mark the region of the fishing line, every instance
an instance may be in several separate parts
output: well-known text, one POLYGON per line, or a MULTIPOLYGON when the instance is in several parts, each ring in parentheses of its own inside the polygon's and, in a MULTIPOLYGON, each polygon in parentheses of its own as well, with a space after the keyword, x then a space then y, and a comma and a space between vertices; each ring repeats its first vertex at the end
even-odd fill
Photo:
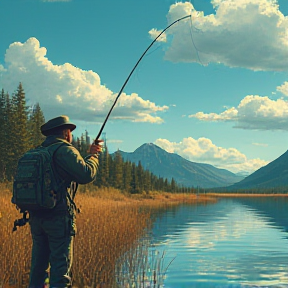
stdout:
MULTIPOLYGON (((159 44, 161 43, 159 43, 157 47, 149 53, 148 52, 145 56, 147 57, 154 53, 160 48, 163 46, 159 44)), ((141 67, 139 69, 139 66, 136 72, 136 75, 138 83, 142 83, 141 82, 139 75, 139 72, 138 72, 141 67)), ((143 63, 142 64, 143 66, 143 63)))
MULTIPOLYGON (((189 22, 190 24, 189 29, 191 41, 195 49, 198 60, 201 65, 204 66, 203 63, 200 58, 199 51, 199 50, 196 45, 194 40, 193 33, 193 27, 198 32, 202 30, 196 28, 198 27, 194 26, 193 25, 193 19, 191 14, 191 22, 189 22)), ((196 193, 198 197, 200 184, 198 172, 195 166, 194 169, 195 174, 196 188, 196 193)), ((204 69, 204 72, 207 78, 207 76, 204 69)), ((192 5, 191 1, 190 2, 192 5)), ((194 5, 193 6, 194 8, 194 5)))
POLYGON ((185 19, 189 17, 191 17, 191 15, 187 15, 183 17, 178 19, 166 27, 151 43, 138 60, 137 62, 131 71, 129 75, 125 81, 118 94, 115 100, 106 117, 94 141, 96 144, 98 141, 98 140, 100 137, 110 115, 117 102, 123 91, 131 76, 138 65, 147 52, 151 47, 164 32, 176 23, 185 19))
POLYGON ((152 54, 157 51, 160 47, 163 47, 161 45, 157 45, 159 46, 157 47, 149 53, 145 55, 147 56, 146 57, 152 54))
MULTIPOLYGON (((196 32, 201 32, 201 29, 199 29, 194 25, 193 24, 192 15, 191 15, 190 32, 191 41, 196 51, 196 54, 199 62, 202 66, 206 66, 205 65, 202 61, 200 57, 199 52, 201 52, 197 47, 195 43, 195 42, 192 31, 193 31, 193 27, 196 32)), ((208 78, 208 76, 212 74, 212 72, 208 73, 206 72, 208 71, 204 70, 204 73, 207 78, 208 78)), ((217 71, 221 69, 218 66, 217 68, 213 68, 212 71, 217 71)), ((194 5, 189 1, 193 6, 194 8, 194 5)), ((221 72, 223 72, 222 70, 221 72)))
MULTIPOLYGON (((140 65, 136 71, 136 76, 137 82, 138 84, 142 84, 141 79, 140 80, 139 73, 140 75, 139 70, 141 73, 141 67, 140 65)), ((154 53, 155 52, 161 47, 162 47, 162 45, 158 45, 156 48, 149 53, 148 53, 144 56, 147 57, 154 53)), ((142 62, 142 66, 143 68, 143 64, 142 62)))
MULTIPOLYGON (((192 15, 191 18, 190 28, 189 32, 190 30, 190 35, 192 43, 196 51, 196 53, 198 60, 203 67, 204 65, 201 60, 199 55, 199 51, 197 47, 196 46, 193 36, 192 32, 193 24, 192 15)), ((196 27, 195 29, 197 29, 196 27)))

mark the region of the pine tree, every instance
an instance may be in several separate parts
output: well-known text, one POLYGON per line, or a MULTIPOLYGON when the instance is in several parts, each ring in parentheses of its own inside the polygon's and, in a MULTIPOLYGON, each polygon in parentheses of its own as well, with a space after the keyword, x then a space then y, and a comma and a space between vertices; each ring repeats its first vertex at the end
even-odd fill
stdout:
POLYGON ((164 191, 164 179, 161 177, 160 176, 157 182, 158 182, 158 183, 157 187, 159 191, 164 191))
POLYGON ((13 107, 12 108, 14 115, 13 114, 15 129, 15 137, 17 140, 16 144, 17 143, 15 151, 17 156, 19 157, 23 155, 29 148, 29 143, 28 124, 28 110, 26 104, 25 93, 21 83, 20 82, 16 92, 12 97, 12 103, 13 107))
POLYGON ((107 157, 106 157, 108 165, 108 170, 107 168, 108 176, 108 187, 114 187, 115 182, 114 178, 115 180, 115 166, 114 161, 112 155, 108 154, 107 153, 107 157))
POLYGON ((108 187, 109 185, 109 168, 110 164, 109 160, 110 160, 108 149, 106 143, 107 142, 104 142, 103 151, 99 156, 99 166, 96 178, 96 185, 99 187, 108 187))
POLYGON ((167 191, 168 193, 169 189, 169 186, 167 178, 165 178, 164 183, 164 185, 162 191, 167 191))
POLYGON ((76 148, 80 153, 81 149, 81 142, 79 138, 80 137, 77 137, 76 142, 76 148))
POLYGON ((2 89, 0 97, 0 148, 1 146, 0 153, 0 180, 1 182, 5 180, 5 167, 6 149, 6 145, 5 141, 6 139, 5 135, 6 133, 5 129, 6 125, 6 121, 5 119, 6 115, 5 94, 4 89, 2 89))
POLYGON ((15 135, 14 137, 15 126, 14 122, 15 116, 13 109, 12 100, 11 102, 10 96, 7 91, 5 95, 5 116, 4 137, 5 141, 4 150, 5 174, 5 178, 10 181, 13 177, 13 175, 16 165, 17 160, 15 157, 15 152, 14 147, 16 139, 15 135))
POLYGON ((73 134, 72 137, 72 143, 71 143, 76 149, 77 147, 77 140, 73 134))
POLYGON ((40 107, 39 103, 36 103, 32 111, 29 116, 28 125, 28 131, 30 138, 30 147, 34 148, 38 146, 45 140, 45 136, 41 133, 41 126, 45 123, 45 119, 42 111, 40 107))
POLYGON ((156 174, 155 176, 152 172, 150 176, 151 180, 151 191, 155 191, 159 190, 158 187, 158 182, 157 182, 158 180, 156 176, 156 174))
POLYGON ((151 173, 147 170, 144 171, 143 184, 143 188, 146 193, 150 191, 151 189, 152 191, 151 186, 151 173))
POLYGON ((87 154, 87 151, 84 150, 86 150, 85 147, 86 146, 85 143, 84 137, 83 133, 81 133, 80 142, 81 147, 80 145, 80 151, 79 151, 84 158, 87 154))
POLYGON ((28 114, 24 90, 20 82, 16 92, 12 97, 12 112, 13 112, 11 125, 12 131, 11 129, 12 134, 13 146, 13 161, 10 163, 12 176, 13 177, 16 171, 17 164, 18 160, 30 147, 30 142, 28 130, 28 114))
POLYGON ((114 164, 114 170, 113 168, 114 176, 114 181, 113 186, 118 189, 123 189, 123 159, 119 150, 115 153, 114 164))
POLYGON ((173 177, 171 180, 171 186, 170 184, 171 188, 170 189, 172 193, 176 192, 176 183, 173 177))
POLYGON ((143 167, 141 163, 141 161, 139 161, 136 169, 137 173, 138 183, 139 190, 141 193, 144 189, 144 171, 143 167))
POLYGON ((132 167, 131 176, 132 176, 131 183, 131 193, 133 194, 140 193, 138 177, 137 168, 135 163, 132 163, 132 167))
POLYGON ((123 163, 123 190, 129 193, 130 193, 131 189, 132 173, 132 165, 130 161, 127 161, 123 163))

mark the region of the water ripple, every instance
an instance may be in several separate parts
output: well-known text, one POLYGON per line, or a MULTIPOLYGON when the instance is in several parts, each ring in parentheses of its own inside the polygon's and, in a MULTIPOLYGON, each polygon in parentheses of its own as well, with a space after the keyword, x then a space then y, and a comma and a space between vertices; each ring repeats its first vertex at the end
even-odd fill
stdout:
POLYGON ((269 205, 269 215, 265 209, 265 202, 261 199, 262 211, 253 201, 245 200, 244 204, 235 200, 226 199, 212 205, 194 206, 184 206, 175 211, 169 211, 156 220, 153 230, 153 243, 157 245, 157 249, 165 251, 168 258, 176 257, 166 274, 165 288, 222 287, 288 287, 288 245, 287 228, 278 223, 278 219, 288 219, 288 206, 282 206, 280 210, 276 200, 271 204, 268 198, 266 204, 269 205))

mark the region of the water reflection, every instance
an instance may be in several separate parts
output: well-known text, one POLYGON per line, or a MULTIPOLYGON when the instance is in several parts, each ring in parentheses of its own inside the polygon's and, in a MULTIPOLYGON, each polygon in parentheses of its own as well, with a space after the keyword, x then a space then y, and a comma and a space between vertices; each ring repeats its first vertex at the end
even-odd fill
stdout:
POLYGON ((166 252, 166 261, 176 257, 168 270, 165 288, 200 287, 270 287, 282 285, 288 286, 288 243, 287 232, 288 206, 286 201, 276 201, 267 198, 257 201, 257 199, 224 199, 215 204, 192 206, 181 206, 160 214, 156 219, 152 230, 153 240, 153 249, 166 252))

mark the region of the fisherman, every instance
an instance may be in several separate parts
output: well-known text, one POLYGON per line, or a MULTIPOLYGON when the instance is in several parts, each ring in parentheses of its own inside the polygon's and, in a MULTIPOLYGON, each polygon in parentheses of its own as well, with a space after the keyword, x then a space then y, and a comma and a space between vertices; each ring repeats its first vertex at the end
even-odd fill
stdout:
POLYGON ((98 155, 102 150, 102 140, 98 140, 90 146, 89 155, 83 159, 78 150, 71 145, 72 141, 72 132, 77 126, 70 122, 68 116, 60 116, 50 120, 41 126, 41 133, 46 136, 46 140, 40 145, 46 147, 59 142, 59 147, 53 154, 54 171, 64 184, 56 193, 62 196, 57 202, 55 208, 29 212, 29 221, 33 243, 29 288, 40 288, 45 287, 44 283, 48 273, 49 266, 50 264, 49 282, 50 288, 72 287, 71 271, 73 248, 73 239, 76 233, 75 214, 75 205, 72 194, 77 192, 73 191, 71 183, 87 184, 95 179, 98 166, 98 155))

